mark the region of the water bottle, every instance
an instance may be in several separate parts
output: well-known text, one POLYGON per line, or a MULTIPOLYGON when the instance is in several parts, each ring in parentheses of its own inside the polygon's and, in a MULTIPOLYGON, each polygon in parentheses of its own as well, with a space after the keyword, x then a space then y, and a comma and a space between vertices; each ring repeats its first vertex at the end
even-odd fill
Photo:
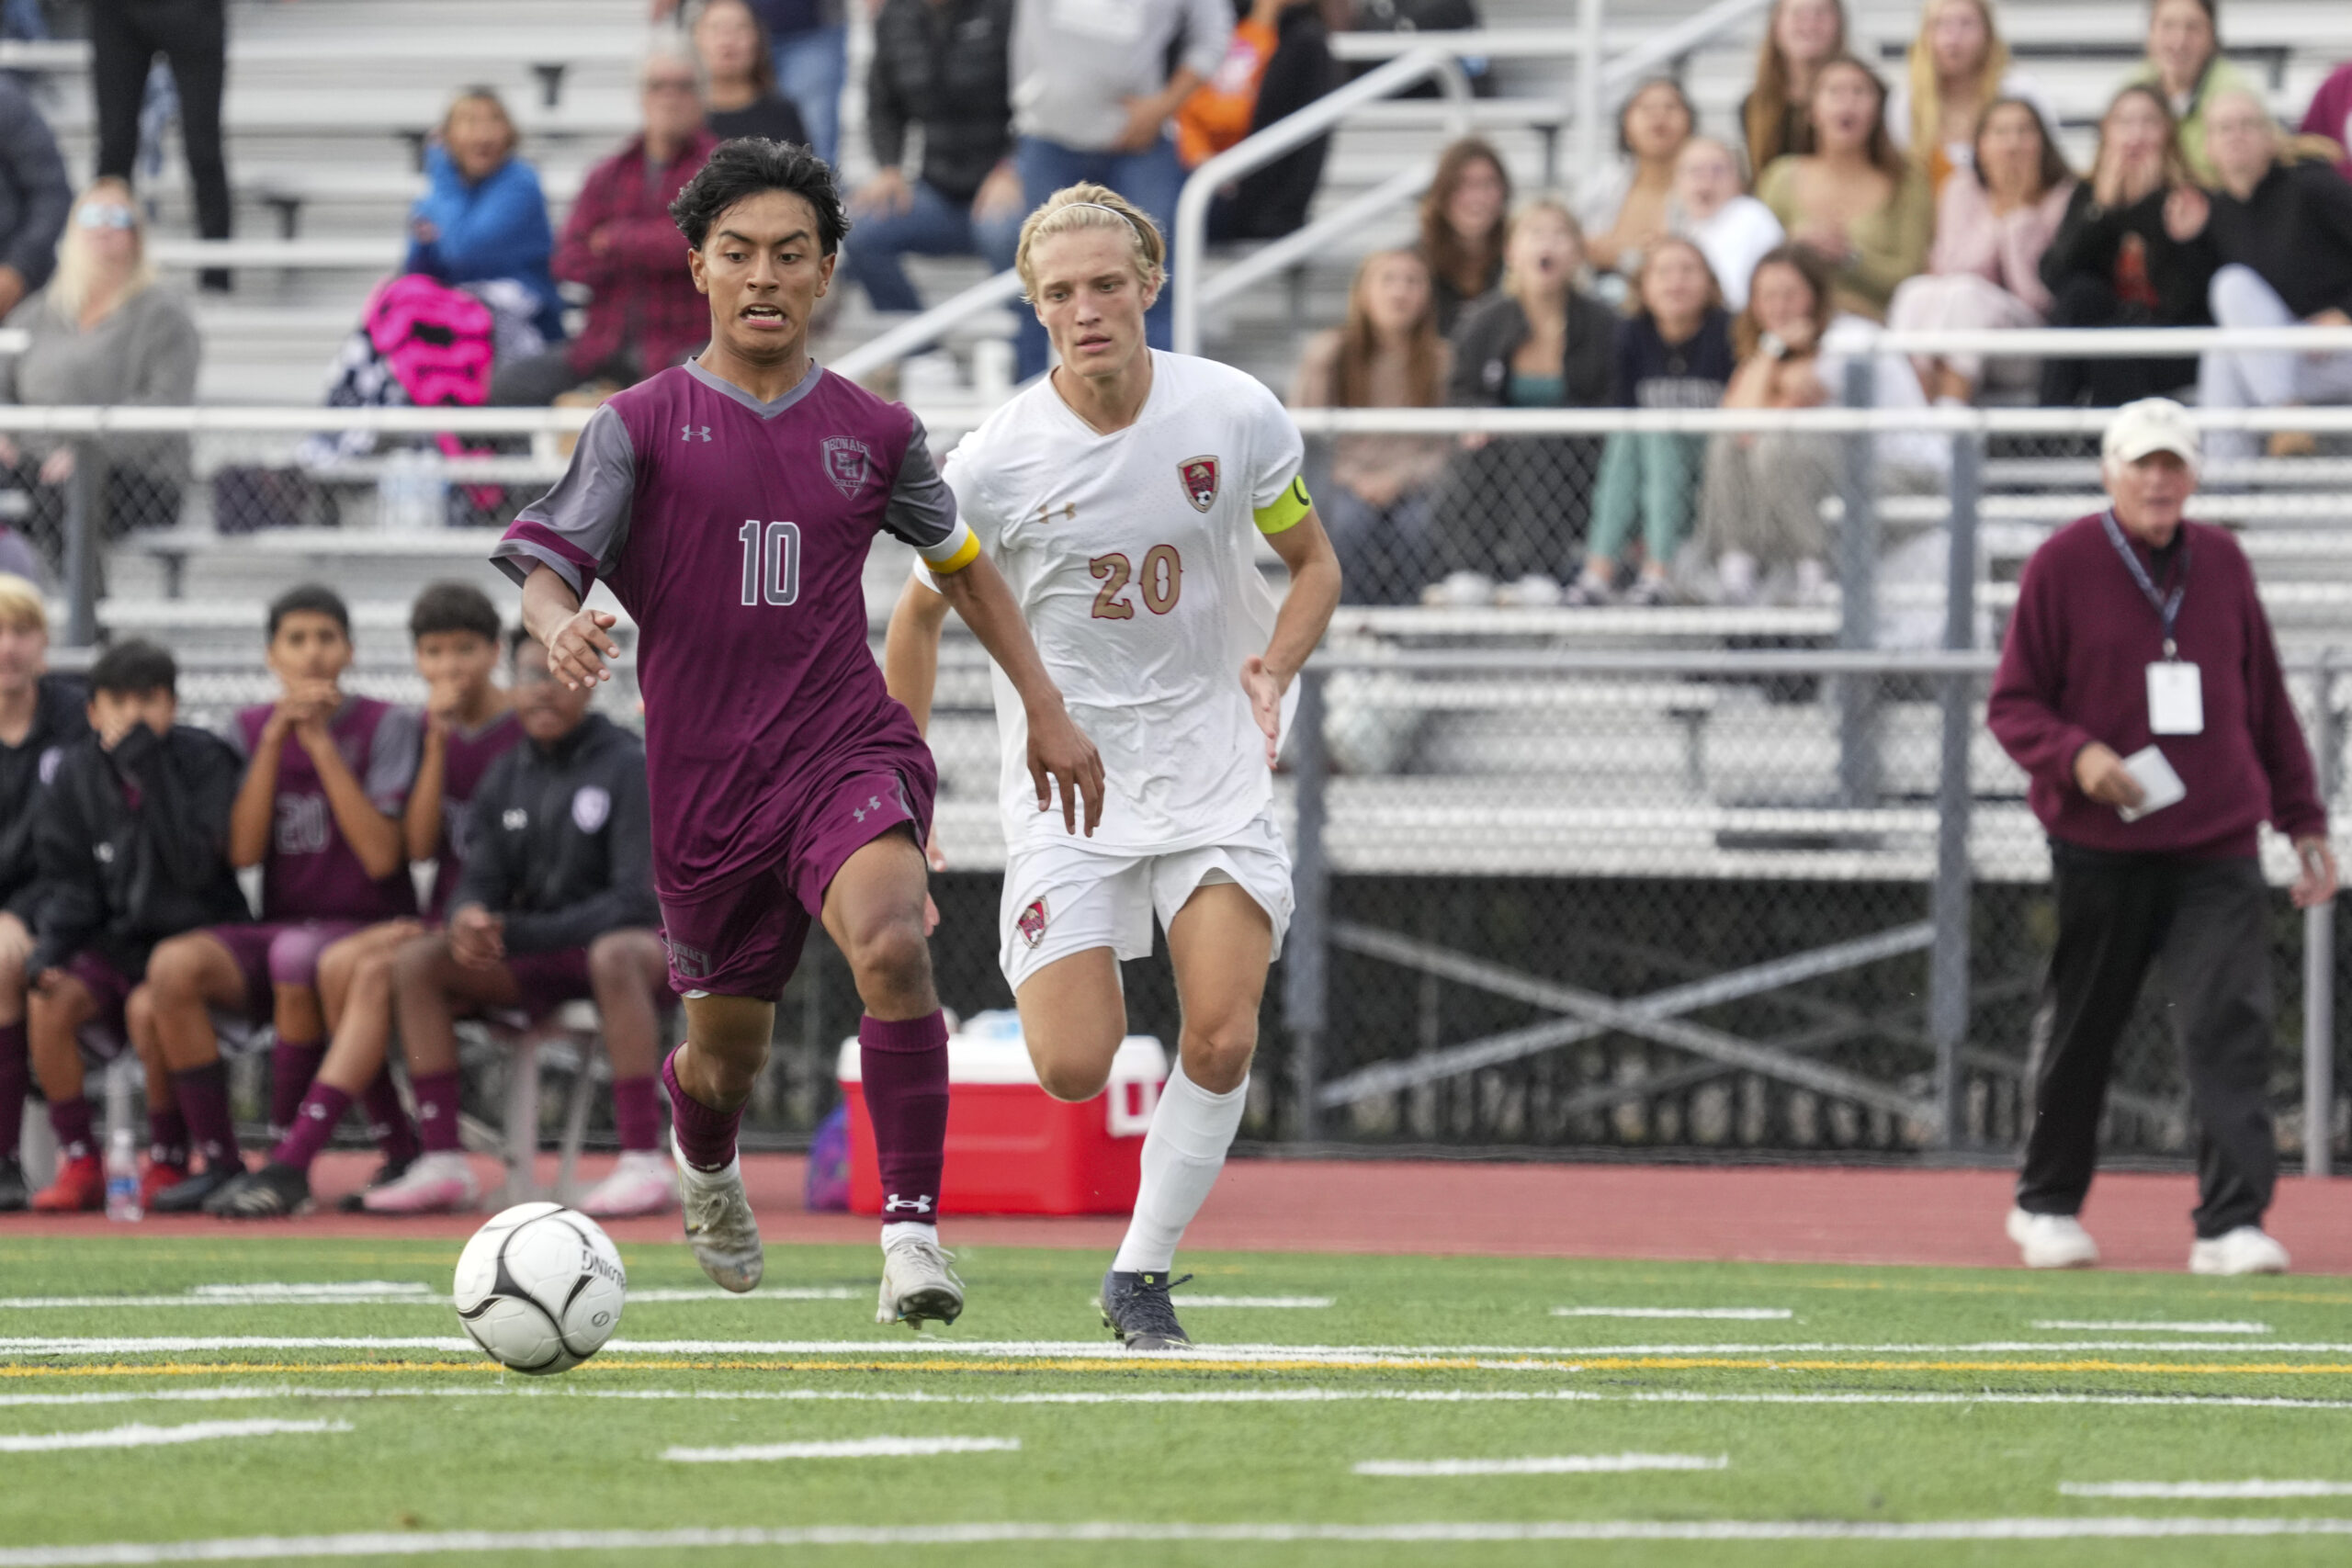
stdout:
POLYGON ((414 516, 409 526, 419 529, 439 529, 448 526, 449 517, 448 496, 449 485, 445 466, 438 452, 418 451, 413 454, 413 499, 414 516))
POLYGON ((109 1134, 106 1164, 106 1210, 108 1219, 119 1222, 137 1222, 142 1218, 133 1134, 128 1126, 119 1126, 109 1134))
POLYGON ((413 527, 413 489, 410 455, 405 449, 395 449, 385 456, 379 476, 377 494, 377 525, 379 530, 390 532, 404 531, 413 527))

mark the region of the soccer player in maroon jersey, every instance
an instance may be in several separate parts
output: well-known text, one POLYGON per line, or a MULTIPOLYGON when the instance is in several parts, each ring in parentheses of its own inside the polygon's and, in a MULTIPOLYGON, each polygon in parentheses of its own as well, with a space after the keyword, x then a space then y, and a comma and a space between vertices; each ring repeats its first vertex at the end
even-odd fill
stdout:
POLYGON ((1057 790, 1067 827, 1099 818, 1102 764, 1046 673, 1013 598, 959 517, 912 414, 816 366, 806 348, 810 310, 830 282, 847 225, 830 168, 804 148, 749 139, 724 143, 672 204, 695 285, 711 301, 711 343, 700 355, 613 398, 590 419, 564 479, 511 526, 494 558, 524 584, 524 619, 567 682, 608 681, 616 616, 582 604, 600 579, 636 621, 656 840, 653 852, 674 985, 685 998, 689 1039, 665 1064, 688 1238, 709 1277, 737 1292, 759 1283, 763 1258, 735 1154, 739 1115, 766 1055, 775 1005, 813 919, 821 920, 851 964, 863 1003, 862 1066, 886 1199, 879 1322, 954 1321, 964 1296, 935 1236, 947 1103, 946 1028, 933 987, 925 930, 926 838, 935 789, 934 764, 908 712, 888 694, 870 650, 862 572, 873 536, 885 529, 913 546, 1019 694, 1029 719, 1028 764, 1045 811, 1057 790))

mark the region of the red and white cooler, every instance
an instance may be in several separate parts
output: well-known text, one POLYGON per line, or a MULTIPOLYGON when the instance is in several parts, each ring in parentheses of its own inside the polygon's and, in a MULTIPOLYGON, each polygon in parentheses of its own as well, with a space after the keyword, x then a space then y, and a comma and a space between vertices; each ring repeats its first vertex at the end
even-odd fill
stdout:
MULTIPOLYGON (((1015 1013, 1001 1011, 977 1014, 949 1041, 951 1096, 941 1203, 943 1213, 1123 1214, 1131 1211, 1138 1186, 1140 1150, 1169 1068, 1166 1053, 1156 1037, 1129 1035, 1118 1049, 1105 1092, 1080 1104, 1056 1100, 1038 1083, 1015 1013)), ((871 1121, 864 1102, 859 1044, 854 1037, 842 1043, 837 1073, 849 1110, 851 1212, 879 1215, 883 1201, 871 1121)))

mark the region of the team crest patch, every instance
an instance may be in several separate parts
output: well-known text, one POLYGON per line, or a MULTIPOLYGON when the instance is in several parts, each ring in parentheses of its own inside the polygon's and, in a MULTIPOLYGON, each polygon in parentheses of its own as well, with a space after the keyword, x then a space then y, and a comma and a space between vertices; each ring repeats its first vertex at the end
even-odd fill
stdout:
POLYGON ((1179 466, 1181 482, 1186 498, 1197 512, 1207 513, 1216 501, 1219 483, 1219 461, 1214 455, 1204 455, 1184 459, 1179 466))
POLYGON ((1026 946, 1034 950, 1041 942, 1048 922, 1048 910, 1045 898, 1041 897, 1031 901, 1022 911, 1016 922, 1017 929, 1026 946))
POLYGON ((589 785, 577 790, 572 799, 571 812, 572 819, 578 829, 584 833, 595 833, 609 818, 611 800, 608 791, 600 786, 589 785))
POLYGON ((846 435, 826 438, 823 444, 823 459, 826 475, 845 497, 854 497, 867 482, 873 472, 874 459, 869 448, 863 443, 846 435))

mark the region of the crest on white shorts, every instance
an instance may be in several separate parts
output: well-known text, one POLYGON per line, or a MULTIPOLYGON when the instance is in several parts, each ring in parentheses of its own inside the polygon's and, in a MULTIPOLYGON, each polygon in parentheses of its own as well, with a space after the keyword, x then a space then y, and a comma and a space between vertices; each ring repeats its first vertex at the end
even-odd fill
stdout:
POLYGON ((1046 899, 1041 897, 1031 901, 1021 912, 1016 922, 1016 928, 1026 946, 1034 950, 1043 939, 1048 921, 1048 912, 1046 899))
POLYGON ((577 790, 572 799, 571 812, 572 819, 578 829, 584 833, 594 833, 607 821, 610 813, 611 800, 608 791, 600 786, 589 785, 577 790))
POLYGON ((1197 512, 1207 513, 1215 503, 1219 485, 1219 460, 1215 455, 1203 455, 1182 460, 1179 466, 1181 481, 1186 498, 1197 512))

